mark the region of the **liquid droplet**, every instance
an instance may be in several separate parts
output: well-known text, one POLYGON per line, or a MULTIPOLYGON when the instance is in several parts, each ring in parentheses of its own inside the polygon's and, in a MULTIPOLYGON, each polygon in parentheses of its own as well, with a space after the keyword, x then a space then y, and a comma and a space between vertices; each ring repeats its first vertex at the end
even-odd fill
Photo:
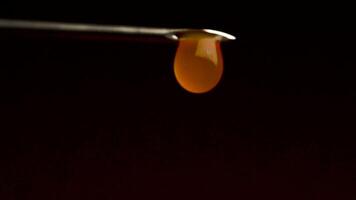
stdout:
POLYGON ((179 39, 179 43, 174 62, 174 72, 176 79, 180 85, 182 87, 186 90, 193 93, 204 93, 209 91, 213 89, 219 82, 222 76, 223 72, 223 60, 220 45, 220 40, 213 37, 204 35, 192 34, 183 37, 179 39))

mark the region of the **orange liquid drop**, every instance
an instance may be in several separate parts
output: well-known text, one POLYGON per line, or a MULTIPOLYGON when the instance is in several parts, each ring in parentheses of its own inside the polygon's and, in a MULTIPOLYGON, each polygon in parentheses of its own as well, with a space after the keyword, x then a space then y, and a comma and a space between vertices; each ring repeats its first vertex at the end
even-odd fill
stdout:
POLYGON ((204 93, 209 91, 213 89, 219 82, 222 76, 223 72, 223 60, 220 45, 220 41, 213 37, 208 37, 205 35, 190 35, 180 38, 179 43, 174 62, 174 70, 175 76, 177 80, 181 87, 190 92, 195 93, 204 93))

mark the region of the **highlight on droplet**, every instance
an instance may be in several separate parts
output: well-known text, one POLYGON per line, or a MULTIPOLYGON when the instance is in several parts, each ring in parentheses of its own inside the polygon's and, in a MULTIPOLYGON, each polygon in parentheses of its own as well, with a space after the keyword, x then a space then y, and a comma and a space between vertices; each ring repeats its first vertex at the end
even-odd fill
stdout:
POLYGON ((177 49, 175 58, 174 63, 174 73, 177 81, 181 87, 188 91, 192 93, 205 93, 211 91, 219 82, 222 76, 223 72, 223 59, 220 44, 220 40, 214 37, 204 34, 190 34, 179 38, 179 44, 177 49))

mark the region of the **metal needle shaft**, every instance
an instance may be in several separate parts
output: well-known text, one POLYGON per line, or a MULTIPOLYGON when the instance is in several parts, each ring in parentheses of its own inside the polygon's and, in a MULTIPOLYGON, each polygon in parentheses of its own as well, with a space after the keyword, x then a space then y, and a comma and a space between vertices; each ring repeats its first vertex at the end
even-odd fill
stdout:
POLYGON ((41 30, 58 31, 81 32, 95 32, 99 33, 122 34, 149 35, 158 36, 163 36, 174 40, 178 39, 175 33, 183 33, 193 31, 198 31, 218 36, 226 40, 232 40, 236 38, 229 34, 219 31, 208 29, 180 29, 158 28, 144 27, 132 26, 110 25, 89 24, 77 23, 54 22, 42 21, 19 20, 9 19, 0 19, 0 28, 9 29, 26 29, 41 30))

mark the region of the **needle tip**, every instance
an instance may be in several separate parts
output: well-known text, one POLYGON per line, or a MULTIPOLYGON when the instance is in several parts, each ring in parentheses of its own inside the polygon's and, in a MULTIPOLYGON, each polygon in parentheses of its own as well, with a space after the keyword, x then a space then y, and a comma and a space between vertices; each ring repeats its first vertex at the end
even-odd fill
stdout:
POLYGON ((204 35, 207 37, 214 37, 218 39, 219 40, 225 41, 230 40, 235 40, 236 38, 236 37, 232 35, 221 31, 209 29, 177 29, 175 30, 174 30, 167 35, 166 36, 170 39, 174 40, 178 40, 183 37, 189 35, 193 34, 197 34, 202 36, 204 35))
POLYGON ((220 31, 209 29, 203 29, 203 31, 208 33, 216 35, 222 37, 222 39, 233 40, 237 39, 236 38, 236 37, 230 34, 220 31))

